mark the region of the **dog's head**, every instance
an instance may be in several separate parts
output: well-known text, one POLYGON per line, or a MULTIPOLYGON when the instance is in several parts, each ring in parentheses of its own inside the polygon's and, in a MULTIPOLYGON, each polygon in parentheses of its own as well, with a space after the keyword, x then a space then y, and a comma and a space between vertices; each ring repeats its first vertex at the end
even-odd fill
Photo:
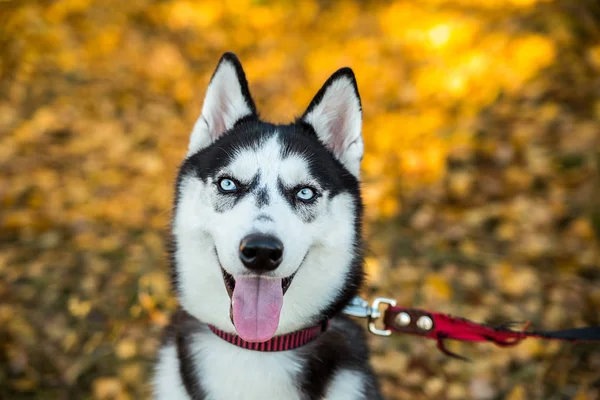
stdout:
POLYGON ((362 279, 361 229, 362 207, 359 188, 359 170, 363 152, 361 104, 354 74, 348 67, 336 71, 318 92, 301 118, 289 125, 276 125, 260 121, 241 64, 234 54, 226 53, 221 59, 208 87, 202 111, 192 131, 187 156, 180 169, 177 181, 173 230, 173 263, 175 283, 181 304, 190 314, 225 331, 236 332, 246 341, 266 341, 276 334, 287 333, 319 322, 337 312, 357 291, 362 279))

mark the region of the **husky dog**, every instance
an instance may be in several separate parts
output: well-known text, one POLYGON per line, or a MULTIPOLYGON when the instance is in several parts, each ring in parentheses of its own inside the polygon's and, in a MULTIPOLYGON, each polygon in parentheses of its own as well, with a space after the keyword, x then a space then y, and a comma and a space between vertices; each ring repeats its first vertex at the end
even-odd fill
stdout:
POLYGON ((181 307, 168 327, 158 357, 154 381, 154 395, 160 399, 344 399, 382 399, 369 360, 363 328, 341 315, 341 311, 357 293, 363 280, 363 257, 361 233, 362 204, 359 183, 359 172, 363 151, 361 103, 354 74, 350 68, 342 68, 333 74, 315 96, 304 114, 292 124, 276 125, 260 120, 240 62, 233 53, 225 53, 219 62, 208 87, 201 114, 192 131, 187 153, 177 177, 172 226, 172 263, 173 281, 181 307))

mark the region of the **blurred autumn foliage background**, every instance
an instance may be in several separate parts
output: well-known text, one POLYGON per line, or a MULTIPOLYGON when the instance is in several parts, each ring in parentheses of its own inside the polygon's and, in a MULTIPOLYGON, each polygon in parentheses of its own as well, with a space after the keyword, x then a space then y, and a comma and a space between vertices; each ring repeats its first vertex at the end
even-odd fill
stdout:
MULTIPOLYGON (((170 288, 165 250, 175 170, 185 154, 189 131, 199 113, 208 80, 222 51, 233 50, 241 58, 263 117, 284 122, 301 113, 326 78, 338 67, 350 65, 356 72, 362 97, 367 153, 364 160, 364 184, 370 251, 367 266, 370 278, 365 294, 398 297, 399 303, 452 313, 483 322, 530 321, 536 327, 551 329, 600 324, 600 4, 595 0, 532 0, 306 1, 78 0, 0 1, 0 398, 147 398, 151 365, 163 327, 176 306, 170 288)), ((451 345, 452 350, 473 359, 469 364, 440 355, 433 342, 411 336, 388 339, 372 338, 373 361, 389 399, 600 399, 600 347, 587 344, 560 344, 532 340, 506 350, 485 344, 451 345)))

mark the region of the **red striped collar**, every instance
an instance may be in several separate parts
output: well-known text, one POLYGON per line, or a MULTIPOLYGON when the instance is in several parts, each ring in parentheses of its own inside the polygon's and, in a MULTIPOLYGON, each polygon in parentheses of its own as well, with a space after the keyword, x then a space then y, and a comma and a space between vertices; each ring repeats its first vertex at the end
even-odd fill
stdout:
POLYGON ((250 350, 269 352, 292 350, 302 346, 317 338, 323 332, 327 329, 329 323, 323 323, 318 325, 275 337, 265 342, 248 342, 242 339, 237 335, 222 331, 212 325, 208 325, 211 331, 219 337, 224 340, 239 347, 250 350))

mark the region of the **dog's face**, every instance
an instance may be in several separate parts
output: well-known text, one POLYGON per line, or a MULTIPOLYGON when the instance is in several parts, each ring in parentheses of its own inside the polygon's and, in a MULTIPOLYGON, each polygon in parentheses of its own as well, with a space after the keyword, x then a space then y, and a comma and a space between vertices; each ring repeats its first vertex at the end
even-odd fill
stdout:
POLYGON ((241 65, 233 53, 222 56, 209 85, 201 114, 192 132, 187 156, 178 175, 173 226, 175 283, 181 304, 192 315, 225 331, 235 332, 247 341, 266 341, 275 335, 292 331, 317 323, 335 312, 355 294, 362 280, 361 225, 362 210, 358 178, 363 149, 360 100, 353 72, 342 68, 331 77, 317 94, 302 117, 291 125, 273 125, 259 120, 241 65))

